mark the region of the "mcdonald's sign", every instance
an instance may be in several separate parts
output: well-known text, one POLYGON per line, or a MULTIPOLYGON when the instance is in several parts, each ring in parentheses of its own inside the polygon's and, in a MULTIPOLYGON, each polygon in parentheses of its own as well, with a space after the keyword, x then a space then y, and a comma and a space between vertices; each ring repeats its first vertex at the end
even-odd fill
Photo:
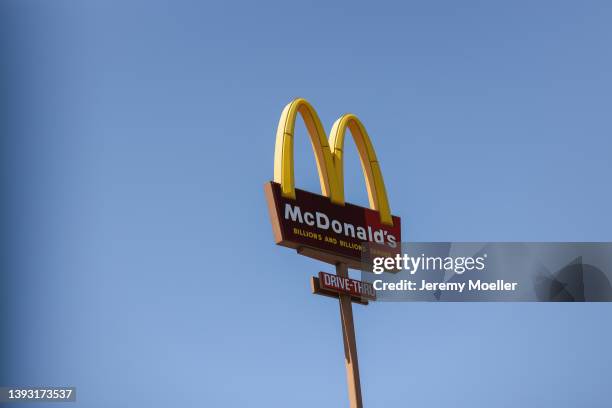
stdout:
POLYGON ((298 253, 333 264, 342 262, 353 268, 360 268, 365 243, 373 243, 379 253, 398 253, 401 245, 401 225, 400 218, 391 214, 383 178, 373 145, 363 124, 354 114, 345 114, 334 123, 328 139, 316 111, 305 99, 295 99, 284 108, 277 128, 274 163, 274 180, 264 185, 276 244, 296 249, 298 253), (294 130, 298 113, 304 121, 314 150, 320 181, 322 196, 295 188, 294 171, 294 130), (347 128, 352 135, 358 150, 368 193, 370 209, 345 202, 344 190, 343 151, 347 128))

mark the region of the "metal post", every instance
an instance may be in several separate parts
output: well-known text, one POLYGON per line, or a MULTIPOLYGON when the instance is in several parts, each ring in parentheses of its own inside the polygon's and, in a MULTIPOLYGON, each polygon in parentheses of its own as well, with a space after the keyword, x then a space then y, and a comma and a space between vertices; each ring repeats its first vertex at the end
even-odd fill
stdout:
MULTIPOLYGON (((340 294, 339 299, 340 313, 344 345, 346 370, 350 407, 353 408, 363 408, 362 400, 356 343, 351 299, 349 295, 340 294)), ((336 274, 340 277, 348 277, 348 268, 346 264, 342 263, 336 263, 336 274)))

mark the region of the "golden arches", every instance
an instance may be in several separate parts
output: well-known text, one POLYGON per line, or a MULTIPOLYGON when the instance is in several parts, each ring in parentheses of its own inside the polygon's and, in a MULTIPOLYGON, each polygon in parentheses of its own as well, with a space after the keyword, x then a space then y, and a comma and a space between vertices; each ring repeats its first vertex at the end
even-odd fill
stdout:
POLYGON ((385 186, 381 170, 373 146, 365 128, 361 121, 353 114, 346 114, 339 118, 332 127, 329 140, 332 150, 332 155, 334 159, 334 165, 338 182, 339 198, 344 203, 344 186, 343 153, 345 135, 347 127, 350 131, 357 147, 368 193, 369 201, 371 208, 380 212, 381 222, 389 225, 393 225, 385 186))
POLYGON ((323 195, 330 197, 331 201, 337 204, 345 203, 337 199, 338 185, 331 152, 324 129, 314 108, 304 99, 299 98, 294 100, 285 106, 280 118, 276 136, 274 178, 275 182, 280 183, 283 197, 295 198, 294 161, 294 155, 293 141, 296 119, 299 112, 305 123, 312 145, 315 156, 323 195))
POLYGON ((353 114, 344 115, 334 123, 328 143, 325 132, 316 111, 305 99, 300 98, 294 100, 285 106, 280 118, 276 136, 274 177, 274 181, 280 184, 282 196, 295 199, 294 161, 293 142, 296 118, 298 113, 302 116, 310 138, 315 156, 323 195, 329 197, 334 204, 344 205, 343 147, 346 129, 349 129, 357 146, 366 183, 371 208, 379 211, 382 224, 393 225, 391 214, 383 178, 372 143, 361 121, 353 114))

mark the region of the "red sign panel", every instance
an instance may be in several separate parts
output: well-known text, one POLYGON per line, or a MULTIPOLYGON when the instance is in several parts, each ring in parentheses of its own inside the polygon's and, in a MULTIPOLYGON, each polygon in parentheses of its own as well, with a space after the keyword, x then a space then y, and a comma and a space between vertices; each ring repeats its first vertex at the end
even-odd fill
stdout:
POLYGON ((319 272, 319 284, 322 289, 324 289, 370 300, 376 300, 376 292, 372 284, 323 272, 319 272))
POLYGON ((401 239, 401 222, 399 217, 392 216, 393 226, 382 225, 378 211, 347 203, 343 205, 332 204, 327 197, 296 189, 296 199, 282 197, 279 183, 269 182, 265 187, 275 238, 277 244, 297 249, 305 255, 331 263, 344 262, 355 268, 360 268, 365 243, 371 253, 372 247, 383 256, 392 256, 400 251, 401 239))

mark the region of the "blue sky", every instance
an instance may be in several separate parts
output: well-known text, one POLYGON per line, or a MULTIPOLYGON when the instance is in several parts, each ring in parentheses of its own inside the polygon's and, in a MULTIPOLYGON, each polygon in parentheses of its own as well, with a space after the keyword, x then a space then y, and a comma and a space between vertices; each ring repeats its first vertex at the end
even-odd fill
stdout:
MULTIPOLYGON (((607 2, 285 2, 3 1, 0 28, 7 118, 5 132, 6 219, 11 259, 5 278, 6 365, 0 383, 20 385, 76 385, 81 406, 281 407, 342 406, 347 403, 338 304, 309 294, 309 277, 329 267, 273 245, 262 184, 272 178, 275 129, 283 105, 298 96, 311 100, 328 131, 336 117, 349 111, 359 115, 371 134, 382 167, 393 213, 402 217, 404 239, 419 241, 612 241, 610 176, 612 68, 612 6, 607 2)), ((354 307, 365 406, 544 407, 609 406, 610 330, 608 304, 391 304, 354 307)), ((320 191, 311 150, 301 123, 296 138, 296 185, 307 190, 320 191)), ((355 148, 349 142, 345 174, 347 200, 364 206, 368 202, 355 148)))

